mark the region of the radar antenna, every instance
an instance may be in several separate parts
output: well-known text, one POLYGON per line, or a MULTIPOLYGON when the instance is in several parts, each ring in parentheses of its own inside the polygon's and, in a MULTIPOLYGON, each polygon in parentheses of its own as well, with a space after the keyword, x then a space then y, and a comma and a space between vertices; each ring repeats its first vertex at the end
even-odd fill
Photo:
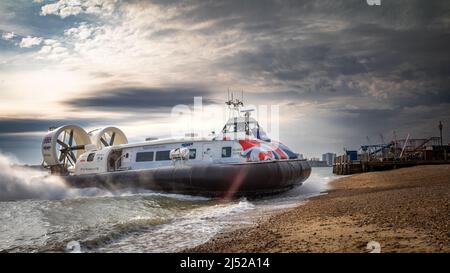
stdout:
POLYGON ((236 115, 235 115, 237 112, 237 116, 238 116, 239 116, 240 110, 240 108, 244 106, 243 101, 243 92, 242 90, 241 97, 241 101, 239 98, 235 98, 234 96, 234 92, 231 92, 231 98, 230 96, 230 92, 228 88, 228 99, 225 103, 228 107, 230 110, 232 114, 232 117, 235 117, 236 115))

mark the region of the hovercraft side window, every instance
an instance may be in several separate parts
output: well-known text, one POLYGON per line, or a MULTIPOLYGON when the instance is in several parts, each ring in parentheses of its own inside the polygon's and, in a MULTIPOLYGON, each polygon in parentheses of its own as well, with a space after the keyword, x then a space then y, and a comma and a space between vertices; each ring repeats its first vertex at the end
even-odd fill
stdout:
POLYGON ((144 162, 153 161, 154 156, 154 152, 140 152, 136 154, 136 162, 144 162))
POLYGON ((229 124, 225 126, 223 132, 224 133, 238 132, 237 131, 237 125, 235 124, 229 124))
POLYGON ((195 159, 196 157, 196 149, 189 149, 189 159, 195 159))
POLYGON ((222 150, 222 158, 227 157, 231 157, 231 153, 232 149, 231 147, 223 147, 222 150))
POLYGON ((157 151, 156 154, 156 161, 161 161, 170 160, 170 151, 157 151))
POLYGON ((92 162, 94 160, 95 154, 96 153, 90 153, 87 158, 88 163, 89 162, 92 162))

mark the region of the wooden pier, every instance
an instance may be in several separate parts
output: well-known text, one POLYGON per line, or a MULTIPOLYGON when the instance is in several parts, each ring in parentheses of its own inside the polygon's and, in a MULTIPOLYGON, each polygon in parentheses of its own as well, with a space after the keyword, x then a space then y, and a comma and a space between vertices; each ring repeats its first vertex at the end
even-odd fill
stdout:
POLYGON ((337 156, 333 165, 333 173, 339 175, 349 175, 358 173, 389 170, 406 167, 410 167, 418 165, 431 165, 446 164, 450 164, 450 160, 412 160, 404 161, 400 160, 380 161, 372 161, 352 160, 351 161, 347 155, 337 156))

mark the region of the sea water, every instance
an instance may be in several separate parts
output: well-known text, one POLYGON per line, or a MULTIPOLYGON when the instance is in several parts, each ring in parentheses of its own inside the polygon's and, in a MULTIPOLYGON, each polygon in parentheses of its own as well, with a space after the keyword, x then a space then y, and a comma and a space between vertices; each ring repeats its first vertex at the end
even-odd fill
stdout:
POLYGON ((72 250, 69 246, 77 245, 80 252, 176 252, 204 243, 220 232, 254 225, 259 220, 281 210, 300 205, 312 196, 323 193, 327 188, 327 184, 335 178, 329 168, 313 168, 310 178, 301 186, 279 195, 264 198, 248 200, 244 198, 227 201, 202 197, 159 193, 142 190, 125 191, 113 193, 96 189, 87 189, 81 190, 65 188, 58 180, 41 172, 3 166, 0 181, 0 251, 13 252, 66 252, 72 250))

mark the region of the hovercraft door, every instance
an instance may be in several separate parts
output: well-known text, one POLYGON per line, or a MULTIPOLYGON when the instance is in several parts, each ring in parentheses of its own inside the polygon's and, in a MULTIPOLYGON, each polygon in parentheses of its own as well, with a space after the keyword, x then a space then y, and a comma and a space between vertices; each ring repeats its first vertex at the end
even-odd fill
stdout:
POLYGON ((211 162, 215 161, 216 158, 217 160, 217 148, 214 146, 216 145, 208 144, 203 144, 203 161, 207 161, 211 162))

